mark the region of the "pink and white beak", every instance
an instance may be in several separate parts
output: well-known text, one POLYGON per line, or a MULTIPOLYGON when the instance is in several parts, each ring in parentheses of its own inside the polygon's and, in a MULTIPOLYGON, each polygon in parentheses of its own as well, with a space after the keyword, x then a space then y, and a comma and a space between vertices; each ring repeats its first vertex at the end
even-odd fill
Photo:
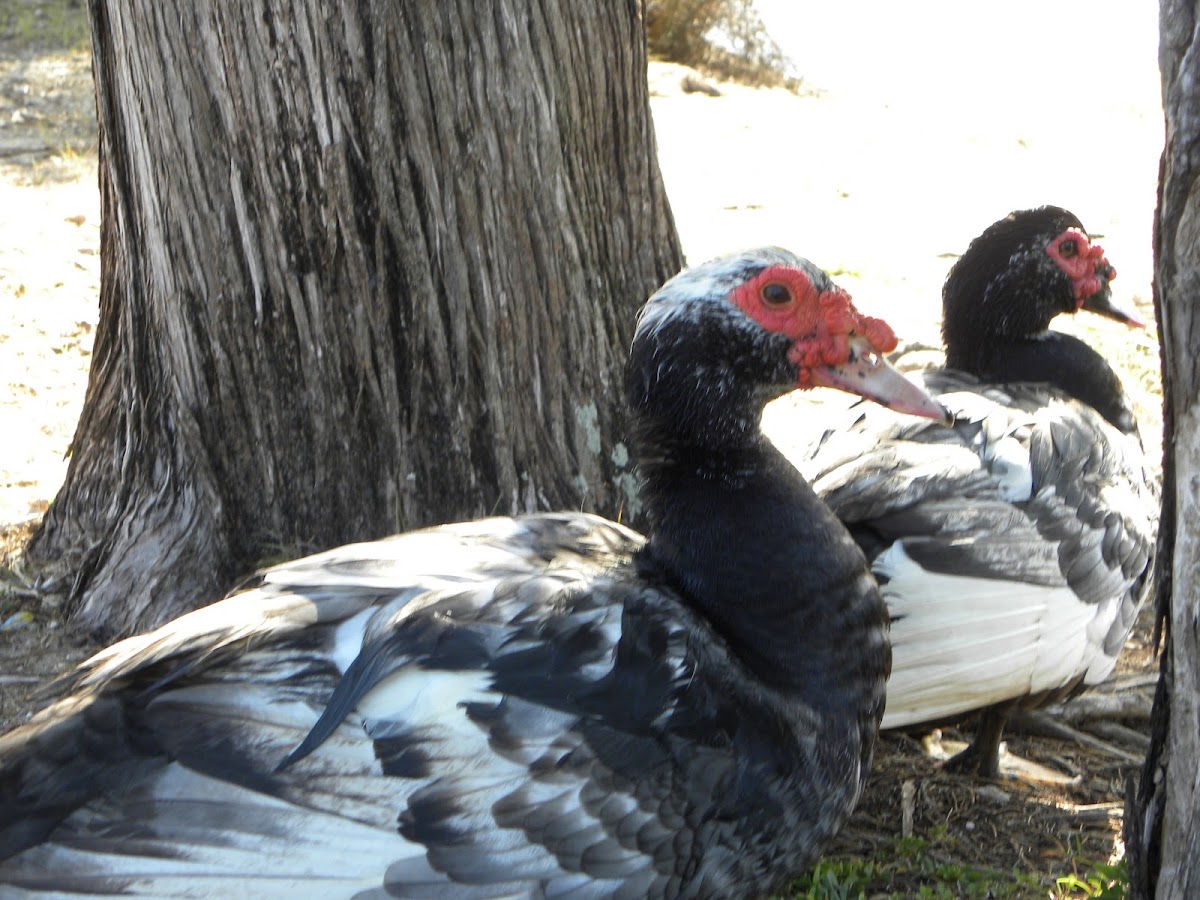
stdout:
POLYGON ((834 388, 858 395, 898 412, 950 422, 953 418, 942 404, 892 366, 887 361, 863 335, 852 335, 849 341, 850 355, 846 363, 814 367, 811 371, 812 384, 834 388))

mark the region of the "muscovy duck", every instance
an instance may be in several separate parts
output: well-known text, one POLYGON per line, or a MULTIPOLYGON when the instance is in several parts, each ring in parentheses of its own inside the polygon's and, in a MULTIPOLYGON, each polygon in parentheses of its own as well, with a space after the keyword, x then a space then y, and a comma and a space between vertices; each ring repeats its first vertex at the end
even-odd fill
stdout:
POLYGON ((66 678, 67 695, 0 741, 0 882, 5 896, 104 894, 204 897, 757 897, 809 864, 855 803, 872 755, 889 661, 886 610, 855 542, 757 427, 764 402, 796 386, 837 385, 925 416, 945 412, 885 363, 895 339, 886 324, 860 315, 824 272, 785 251, 768 248, 715 261, 680 273, 651 297, 640 316, 631 352, 628 393, 649 524, 648 538, 590 514, 566 513, 480 520, 343 547, 267 570, 253 588, 102 651, 66 678))
POLYGON ((1096 350, 1074 337, 1048 329, 1054 316, 1084 309, 1136 326, 1142 323, 1113 303, 1109 283, 1116 273, 1073 213, 1051 206, 1016 212, 986 228, 951 269, 943 290, 943 332, 947 367, 914 375, 956 417, 952 429, 904 419, 857 404, 817 417, 777 403, 766 412, 764 428, 851 531, 871 561, 892 617, 893 659, 883 729, 941 724, 982 712, 973 742, 947 764, 953 769, 998 778, 1000 738, 1008 715, 1016 703, 1034 708, 1100 682, 1110 674, 1150 585, 1158 508, 1157 488, 1118 377, 1096 350))

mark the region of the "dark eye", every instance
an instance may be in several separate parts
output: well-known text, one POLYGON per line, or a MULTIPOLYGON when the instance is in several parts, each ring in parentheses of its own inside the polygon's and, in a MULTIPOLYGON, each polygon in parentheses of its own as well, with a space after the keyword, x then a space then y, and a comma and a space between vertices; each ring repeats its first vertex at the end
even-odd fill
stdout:
POLYGON ((780 306, 791 302, 792 298, 791 291, 785 284, 778 282, 769 282, 761 288, 761 297, 766 304, 773 306, 780 306))
POLYGON ((1067 259, 1074 258, 1078 252, 1078 246, 1076 240, 1071 239, 1062 242, 1059 247, 1059 252, 1062 257, 1067 259))

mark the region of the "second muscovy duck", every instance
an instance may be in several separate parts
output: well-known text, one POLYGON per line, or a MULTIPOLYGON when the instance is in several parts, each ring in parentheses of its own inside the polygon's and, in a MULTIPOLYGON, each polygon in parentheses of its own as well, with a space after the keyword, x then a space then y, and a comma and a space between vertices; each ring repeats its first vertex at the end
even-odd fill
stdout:
POLYGON ((795 386, 836 385, 929 416, 945 412, 881 360, 896 340, 884 323, 861 316, 824 272, 785 251, 762 249, 681 272, 654 295, 641 313, 631 352, 628 393, 649 521, 647 540, 616 523, 574 513, 483 520, 344 547, 268 570, 259 586, 103 651, 69 677, 67 696, 0 741, 0 880, 4 896, 139 895, 201 897, 758 897, 809 864, 853 808, 872 754, 888 667, 887 613, 858 546, 757 427, 764 402, 795 386))
POLYGON ((1157 489, 1125 394, 1112 368, 1085 341, 1048 329, 1054 316, 1083 309, 1135 326, 1141 323, 1114 304, 1109 283, 1116 273, 1074 215, 1050 206, 1013 213, 984 230, 952 268, 943 290, 943 330, 947 367, 915 375, 955 415, 954 427, 930 426, 862 406, 825 413, 825 433, 817 416, 793 419, 793 408, 772 407, 763 426, 849 528, 871 560, 892 617, 893 662, 883 728, 946 723, 981 711, 974 741, 950 766, 996 778, 1001 731, 1013 704, 1037 705, 1100 682, 1111 672, 1150 584, 1158 508, 1157 489))

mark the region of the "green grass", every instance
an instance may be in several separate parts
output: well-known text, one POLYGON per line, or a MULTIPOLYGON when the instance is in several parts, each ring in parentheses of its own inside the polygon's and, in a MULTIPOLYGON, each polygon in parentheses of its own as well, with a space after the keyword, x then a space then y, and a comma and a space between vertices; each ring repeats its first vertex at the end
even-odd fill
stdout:
POLYGON ((1128 876, 1124 859, 1114 865, 1096 864, 1084 875, 1069 874, 1056 879, 1056 896, 1064 898, 1089 898, 1089 900, 1120 900, 1125 896, 1128 883, 1128 876))
POLYGON ((1006 871, 966 865, 951 861, 955 855, 954 839, 943 829, 934 829, 928 837, 895 838, 880 848, 873 858, 832 857, 821 860, 809 874, 793 883, 782 900, 910 900, 951 900, 955 898, 992 898, 996 900, 1018 900, 1049 897, 1055 900, 1115 900, 1123 896, 1127 881, 1124 865, 1094 865, 1083 875, 1073 873, 1049 880, 1028 872, 1006 871))

